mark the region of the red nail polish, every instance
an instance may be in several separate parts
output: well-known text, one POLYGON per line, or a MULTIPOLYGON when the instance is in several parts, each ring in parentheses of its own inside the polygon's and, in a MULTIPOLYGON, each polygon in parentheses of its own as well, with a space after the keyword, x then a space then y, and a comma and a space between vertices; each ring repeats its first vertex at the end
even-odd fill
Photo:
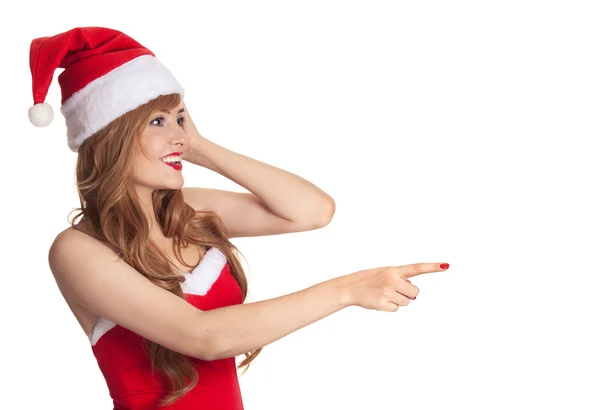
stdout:
POLYGON ((447 263, 443 263, 445 264, 441 264, 440 267, 440 268, 444 269, 448 269, 449 268, 449 264, 447 263))

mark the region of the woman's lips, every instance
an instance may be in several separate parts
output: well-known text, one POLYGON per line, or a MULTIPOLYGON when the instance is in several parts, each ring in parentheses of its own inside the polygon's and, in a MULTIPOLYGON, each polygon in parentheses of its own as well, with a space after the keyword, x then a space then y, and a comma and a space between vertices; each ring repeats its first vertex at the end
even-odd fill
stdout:
POLYGON ((181 171, 182 169, 182 164, 181 162, 179 163, 164 163, 164 164, 169 166, 175 169, 176 170, 181 171))

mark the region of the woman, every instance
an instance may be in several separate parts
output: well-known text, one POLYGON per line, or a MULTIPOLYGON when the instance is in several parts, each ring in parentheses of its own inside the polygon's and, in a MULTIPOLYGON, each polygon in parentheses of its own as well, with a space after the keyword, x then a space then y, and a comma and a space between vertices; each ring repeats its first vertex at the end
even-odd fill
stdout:
POLYGON ((98 27, 84 27, 32 41, 30 55, 35 103, 28 113, 33 124, 45 127, 53 118, 52 110, 44 101, 55 68, 66 68, 58 78, 62 94, 61 111, 66 118, 68 146, 78 154, 76 174, 82 219, 56 236, 49 252, 49 265, 61 292, 90 341, 93 353, 105 378, 116 409, 243 409, 235 358, 243 353, 247 356, 239 367, 247 366, 256 358, 263 346, 351 305, 391 312, 409 303, 419 291, 407 278, 418 274, 448 269, 448 264, 430 263, 362 270, 323 282, 309 288, 274 299, 245 304, 247 282, 231 237, 268 235, 317 229, 329 223, 334 211, 334 201, 320 189, 297 176, 218 146, 199 135, 183 102, 184 91, 178 82, 152 52, 120 31, 98 27), (249 194, 199 188, 183 188, 182 160, 214 170, 249 189, 249 194))

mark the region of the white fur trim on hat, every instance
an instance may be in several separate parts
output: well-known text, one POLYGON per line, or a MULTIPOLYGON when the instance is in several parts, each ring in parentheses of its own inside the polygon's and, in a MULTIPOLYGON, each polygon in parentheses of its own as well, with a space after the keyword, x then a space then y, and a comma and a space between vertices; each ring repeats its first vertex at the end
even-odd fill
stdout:
POLYGON ((174 93, 180 93, 183 99, 184 92, 183 88, 168 69, 155 57, 151 55, 143 55, 128 62, 89 83, 82 89, 74 93, 63 105, 60 110, 66 121, 68 146, 73 152, 77 152, 83 141, 120 116, 159 96, 174 93))

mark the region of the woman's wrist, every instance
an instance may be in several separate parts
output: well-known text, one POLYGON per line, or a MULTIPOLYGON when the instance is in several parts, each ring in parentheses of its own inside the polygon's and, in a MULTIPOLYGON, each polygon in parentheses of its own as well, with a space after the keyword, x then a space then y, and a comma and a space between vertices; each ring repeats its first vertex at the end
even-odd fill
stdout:
POLYGON ((342 306, 340 307, 344 308, 355 305, 354 300, 353 289, 355 281, 352 273, 348 275, 346 275, 334 278, 328 281, 331 286, 332 290, 332 295, 338 302, 342 306))

